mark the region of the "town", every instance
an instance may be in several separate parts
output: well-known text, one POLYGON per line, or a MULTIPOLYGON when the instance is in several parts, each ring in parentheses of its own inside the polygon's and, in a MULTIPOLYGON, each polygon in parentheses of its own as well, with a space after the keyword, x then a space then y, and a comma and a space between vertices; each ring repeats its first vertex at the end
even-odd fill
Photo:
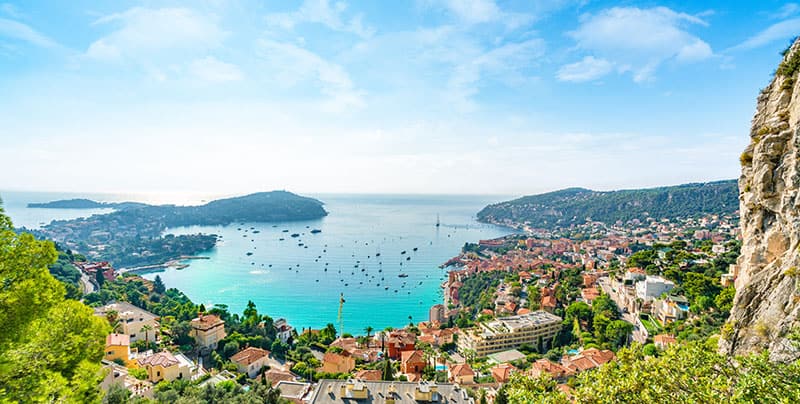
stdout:
POLYGON ((636 342, 653 354, 674 344, 719 332, 732 298, 738 252, 736 217, 712 215, 700 219, 635 221, 610 225, 594 222, 553 231, 525 228, 509 236, 465 245, 462 253, 444 264, 449 274, 443 285, 443 302, 430 307, 428 320, 399 329, 365 330, 363 335, 340 334, 332 323, 322 330, 294 329, 286 320, 260 315, 252 301, 242 315, 229 313, 223 304, 209 309, 192 304, 179 290, 166 290, 158 277, 153 283, 131 273, 118 273, 106 263, 75 263, 98 291, 86 295, 85 302, 95 307, 95 314, 108 320, 114 331, 107 336, 104 365, 108 369, 102 388, 141 398, 159 398, 186 382, 197 387, 266 385, 286 400, 298 403, 328 403, 379 397, 437 402, 444 398, 453 403, 506 403, 504 386, 515 378, 546 378, 555 382, 558 390, 569 397, 573 377, 615 360, 617 350, 636 342))

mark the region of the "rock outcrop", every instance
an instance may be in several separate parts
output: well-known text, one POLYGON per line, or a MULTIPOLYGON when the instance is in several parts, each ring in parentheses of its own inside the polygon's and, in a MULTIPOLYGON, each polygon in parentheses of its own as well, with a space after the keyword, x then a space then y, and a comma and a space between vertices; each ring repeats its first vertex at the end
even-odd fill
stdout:
POLYGON ((759 95, 750 133, 751 142, 741 155, 742 172, 739 181, 741 226, 743 245, 735 270, 736 295, 730 317, 721 330, 720 349, 733 355, 768 349, 772 360, 786 362, 800 358, 800 345, 796 336, 800 333, 800 250, 800 140, 800 81, 797 74, 800 69, 800 40, 797 40, 786 52, 773 80, 759 95))

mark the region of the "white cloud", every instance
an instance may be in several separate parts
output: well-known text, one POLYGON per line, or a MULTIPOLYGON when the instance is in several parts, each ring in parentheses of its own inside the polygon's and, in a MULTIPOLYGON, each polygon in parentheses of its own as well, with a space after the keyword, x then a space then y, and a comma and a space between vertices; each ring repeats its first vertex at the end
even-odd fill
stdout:
POLYGON ((435 7, 442 8, 461 21, 467 24, 496 23, 501 23, 512 29, 520 27, 533 21, 536 17, 531 14, 511 12, 507 11, 501 9, 494 0, 423 0, 423 5, 430 7, 435 7))
POLYGON ((796 3, 787 3, 782 6, 778 11, 769 15, 771 18, 778 19, 784 19, 796 15, 800 10, 800 6, 796 3))
POLYGON ((59 47, 56 42, 27 25, 10 19, 0 18, 0 36, 3 36, 27 42, 45 48, 50 48, 59 47))
POLYGON ((449 82, 449 86, 452 100, 465 109, 473 109, 471 97, 477 94, 482 81, 488 78, 493 78, 511 85, 524 82, 533 78, 524 72, 538 64, 538 60, 544 55, 545 47, 544 41, 538 37, 526 41, 515 43, 508 43, 482 53, 476 57, 465 60, 457 64, 455 71, 449 82))
POLYGON ((760 47, 779 40, 788 40, 800 34, 800 18, 792 18, 772 25, 736 46, 732 49, 751 49, 760 47))
POLYGON ((305 0, 299 9, 293 12, 281 13, 274 13, 266 16, 266 20, 269 25, 276 26, 289 30, 302 23, 316 23, 321 24, 333 30, 352 33, 362 37, 371 37, 374 33, 374 28, 364 25, 363 20, 363 14, 356 14, 347 21, 343 15, 347 8, 347 3, 339 1, 332 4, 329 0, 305 0))
POLYGON ((183 8, 172 8, 152 9, 137 7, 123 12, 106 16, 95 21, 94 25, 118 25, 116 30, 92 43, 87 50, 87 55, 93 58, 105 60, 123 58, 137 58, 167 55, 181 49, 203 50, 219 46, 227 35, 217 24, 216 18, 183 8))
POLYGON ((708 26, 706 22, 696 16, 677 12, 664 7, 645 9, 630 7, 616 7, 593 14, 587 14, 581 17, 579 28, 567 34, 576 40, 578 48, 592 53, 622 66, 627 66, 636 81, 642 81, 650 79, 661 63, 670 60, 681 62, 692 62, 706 59, 714 55, 710 45, 687 31, 684 26, 691 25, 708 26))
POLYGON ((342 110, 350 108, 364 106, 363 96, 362 92, 356 89, 346 71, 339 65, 328 61, 313 52, 290 43, 284 43, 262 38, 258 43, 260 54, 265 60, 269 68, 276 70, 278 83, 288 86, 293 86, 306 81, 312 81, 318 83, 323 94, 329 97, 326 106, 332 110, 342 110))
POLYGON ((243 75, 240 69, 234 64, 223 62, 211 56, 195 60, 189 66, 191 73, 196 77, 202 80, 212 82, 220 82, 237 81, 242 79, 243 75))
POLYGON ((581 61, 565 65, 560 68, 557 73, 557 78, 562 81, 575 82, 583 82, 595 80, 608 74, 613 71, 613 64, 605 59, 599 59, 592 56, 586 56, 581 61))

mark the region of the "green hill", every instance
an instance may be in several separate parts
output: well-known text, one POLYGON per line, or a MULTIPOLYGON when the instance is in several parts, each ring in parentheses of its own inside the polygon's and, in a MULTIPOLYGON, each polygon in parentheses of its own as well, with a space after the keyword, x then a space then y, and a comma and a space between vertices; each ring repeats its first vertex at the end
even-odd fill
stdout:
POLYGON ((610 224, 618 221, 641 220, 651 217, 658 219, 671 219, 703 216, 709 214, 733 214, 739 207, 737 180, 725 180, 706 183, 696 183, 673 186, 644 189, 609 191, 596 191, 580 188, 572 188, 536 195, 526 196, 513 200, 490 205, 481 210, 477 215, 480 221, 503 224, 515 224, 528 223, 531 227, 549 229, 583 224, 590 220, 610 224))

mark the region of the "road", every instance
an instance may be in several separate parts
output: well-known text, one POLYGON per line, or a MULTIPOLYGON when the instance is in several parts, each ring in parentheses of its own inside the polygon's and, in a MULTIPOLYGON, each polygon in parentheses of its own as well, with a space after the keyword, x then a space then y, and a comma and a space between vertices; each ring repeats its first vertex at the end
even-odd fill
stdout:
POLYGON ((81 272, 80 283, 81 281, 81 287, 84 294, 86 294, 91 293, 96 291, 96 288, 89 278, 85 273, 81 272))

